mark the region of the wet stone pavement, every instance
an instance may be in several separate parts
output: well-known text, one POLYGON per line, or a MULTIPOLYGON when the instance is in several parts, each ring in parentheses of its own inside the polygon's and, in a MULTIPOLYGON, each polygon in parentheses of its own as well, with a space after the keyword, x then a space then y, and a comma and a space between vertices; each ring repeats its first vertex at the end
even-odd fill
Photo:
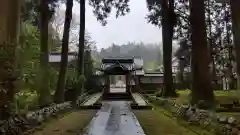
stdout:
POLYGON ((107 101, 109 102, 104 102, 102 107, 95 116, 87 127, 84 134, 82 135, 145 135, 143 130, 134 114, 130 109, 129 104, 131 102, 125 101, 107 101))

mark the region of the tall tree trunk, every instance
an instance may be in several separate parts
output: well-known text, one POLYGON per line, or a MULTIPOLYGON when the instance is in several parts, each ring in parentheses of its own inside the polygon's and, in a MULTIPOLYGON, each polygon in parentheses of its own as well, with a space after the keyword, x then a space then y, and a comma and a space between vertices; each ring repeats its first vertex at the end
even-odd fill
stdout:
POLYGON ((48 30, 49 16, 48 0, 40 0, 40 54, 40 69, 38 74, 39 80, 39 99, 38 99, 40 107, 47 106, 51 101, 50 89, 49 70, 49 61, 48 36, 48 30))
POLYGON ((207 12, 208 16, 207 21, 208 19, 207 23, 208 22, 207 24, 209 28, 208 31, 209 39, 208 44, 209 42, 209 47, 210 51, 208 52, 210 52, 211 60, 211 72, 212 76, 210 77, 212 77, 212 81, 214 81, 215 87, 217 83, 216 76, 216 72, 215 61, 213 53, 213 49, 214 49, 212 37, 213 37, 212 34, 212 29, 211 14, 211 5, 210 0, 207 0, 207 10, 208 8, 207 12))
POLYGON ((57 88, 55 94, 55 102, 58 103, 63 102, 64 100, 64 94, 65 82, 66 74, 68 63, 68 56, 69 38, 69 34, 71 23, 72 18, 72 14, 73 0, 67 0, 66 5, 65 18, 64 29, 62 41, 62 48, 61 59, 59 75, 57 84, 57 88))
POLYGON ((79 61, 78 65, 78 69, 79 75, 83 75, 84 71, 84 52, 85 44, 84 46, 85 42, 84 43, 85 39, 84 41, 85 37, 85 0, 80 0, 80 24, 79 39, 79 48, 78 61, 79 59, 78 63, 79 61))
MULTIPOLYGON (((84 56, 85 40, 85 0, 80 0, 80 23, 79 38, 79 42, 78 59, 78 69, 79 77, 83 77, 84 75, 84 56)), ((84 83, 82 82, 78 82, 81 83, 81 90, 80 92, 83 93, 84 83)), ((79 92, 78 91, 76 91, 76 95, 74 96, 78 96, 79 92)), ((77 97, 75 97, 74 99, 75 101, 77 97)))
POLYGON ((192 42, 192 58, 191 62, 192 78, 192 104, 197 104, 201 102, 202 102, 206 103, 207 107, 213 107, 214 103, 214 96, 212 87, 211 82, 211 75, 210 70, 208 66, 211 60, 210 54, 208 49, 206 31, 204 3, 204 0, 190 0, 190 19, 192 34, 191 38, 192 42))
POLYGON ((231 9, 232 15, 232 24, 233 38, 235 49, 236 56, 235 54, 236 59, 237 71, 236 69, 237 73, 237 82, 238 80, 237 86, 238 84, 238 89, 240 89, 240 13, 239 15, 240 11, 240 1, 238 0, 230 0, 231 9))
POLYGON ((179 60, 179 79, 180 87, 181 89, 185 87, 184 84, 184 61, 181 57, 179 60))
POLYGON ((15 82, 17 78, 15 74, 16 51, 17 48, 19 43, 19 32, 20 16, 20 12, 21 0, 1 0, 0 3, 0 30, 1 28, 0 35, 0 87, 0 120, 8 119, 10 117, 11 113, 11 104, 14 98, 15 91, 15 82))
POLYGON ((174 12, 173 9, 174 9, 173 0, 169 0, 169 4, 168 5, 168 0, 162 0, 161 4, 162 8, 162 15, 163 13, 162 21, 162 25, 163 47, 163 51, 164 77, 164 89, 163 96, 165 97, 169 97, 176 96, 176 94, 175 90, 173 86, 172 69, 172 47, 173 29, 174 25, 173 16, 172 16, 174 12))

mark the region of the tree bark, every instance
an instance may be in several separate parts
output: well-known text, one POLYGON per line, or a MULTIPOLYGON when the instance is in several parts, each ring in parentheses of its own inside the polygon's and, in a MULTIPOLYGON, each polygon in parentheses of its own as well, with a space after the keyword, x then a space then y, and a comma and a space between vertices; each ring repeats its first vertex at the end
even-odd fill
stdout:
POLYGON ((71 24, 72 16, 73 0, 67 0, 66 6, 65 17, 64 29, 62 41, 62 48, 61 59, 59 75, 57 84, 57 88, 55 94, 55 101, 56 103, 60 103, 64 101, 64 93, 65 85, 66 75, 68 64, 68 56, 69 38, 69 33, 71 24))
POLYGON ((162 27, 163 51, 164 77, 164 89, 163 96, 166 97, 172 97, 177 95, 173 86, 172 69, 172 42, 173 34, 174 20, 173 22, 174 5, 173 0, 169 0, 169 4, 168 5, 168 0, 162 0, 161 4, 162 10, 162 27))
POLYGON ((14 98, 15 90, 15 82, 17 78, 15 71, 16 55, 16 50, 18 46, 19 42, 19 34, 20 14, 21 0, 1 0, 0 3, 0 35, 0 88, 0 120, 3 120, 8 119, 11 115, 11 104, 14 98))
POLYGON ((184 85, 184 61, 181 57, 179 60, 179 76, 178 80, 179 78, 180 87, 182 90, 185 86, 184 85))
POLYGON ((233 35, 233 39, 235 50, 236 56, 235 54, 236 61, 237 71, 236 69, 237 73, 237 79, 238 83, 237 84, 238 89, 240 89, 240 13, 239 15, 240 11, 240 1, 238 0, 230 0, 232 19, 232 27, 233 35))
POLYGON ((39 100, 38 98, 39 106, 41 107, 49 105, 51 102, 50 88, 49 71, 49 58, 48 39, 48 31, 49 15, 48 0, 40 0, 40 69, 38 74, 39 80, 39 100))
POLYGON ((211 60, 211 58, 208 47, 207 42, 206 30, 205 17, 204 0, 190 0, 190 21, 192 33, 191 39, 192 41, 192 58, 191 62, 192 78, 192 104, 198 104, 204 102, 204 103, 208 109, 208 107, 213 107, 214 103, 214 97, 211 80, 211 75, 210 71, 209 66, 208 66, 211 60))
POLYGON ((78 65, 78 69, 79 75, 83 75, 84 71, 84 52, 85 44, 84 46, 85 41, 84 43, 85 35, 85 0, 80 0, 80 24, 79 39, 79 47, 78 62, 79 62, 78 65))
MULTIPOLYGON (((80 24, 79 37, 79 41, 78 58, 78 73, 79 77, 83 77, 84 75, 84 56, 85 40, 85 0, 80 0, 80 24)), ((83 93, 84 83, 85 82, 79 82, 80 87, 80 91, 81 95, 83 93)), ((79 94, 78 90, 76 90, 75 95, 74 102, 77 98, 77 97, 79 94)))

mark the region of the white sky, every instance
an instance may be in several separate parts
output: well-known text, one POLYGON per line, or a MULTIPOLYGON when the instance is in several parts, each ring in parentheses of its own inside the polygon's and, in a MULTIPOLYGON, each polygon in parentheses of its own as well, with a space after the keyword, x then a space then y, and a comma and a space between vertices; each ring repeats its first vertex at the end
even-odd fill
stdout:
MULTIPOLYGON (((92 8, 88 5, 88 1, 87 0, 86 13, 86 29, 90 34, 93 40, 97 42, 97 48, 105 48, 112 45, 112 43, 119 44, 119 45, 124 44, 130 42, 135 42, 154 43, 161 42, 162 40, 161 29, 151 24, 148 24, 146 19, 145 18, 148 12, 146 4, 146 0, 130 0, 130 13, 125 16, 117 18, 116 20, 115 16, 115 12, 112 12, 110 17, 108 18, 108 22, 106 26, 102 26, 96 19, 92 12, 92 8)), ((79 16, 80 8, 78 3, 74 4, 73 12, 79 16)))

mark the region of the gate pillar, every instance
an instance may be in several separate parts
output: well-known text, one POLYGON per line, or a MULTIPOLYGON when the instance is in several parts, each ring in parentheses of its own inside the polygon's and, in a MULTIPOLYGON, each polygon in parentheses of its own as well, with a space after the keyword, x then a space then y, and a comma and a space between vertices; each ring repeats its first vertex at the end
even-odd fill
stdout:
POLYGON ((131 93, 131 89, 130 86, 131 88, 130 83, 130 75, 128 74, 125 75, 126 81, 126 91, 127 93, 131 93))
POLYGON ((106 75, 105 78, 105 82, 104 91, 104 95, 107 95, 110 91, 110 79, 108 75, 106 75))

